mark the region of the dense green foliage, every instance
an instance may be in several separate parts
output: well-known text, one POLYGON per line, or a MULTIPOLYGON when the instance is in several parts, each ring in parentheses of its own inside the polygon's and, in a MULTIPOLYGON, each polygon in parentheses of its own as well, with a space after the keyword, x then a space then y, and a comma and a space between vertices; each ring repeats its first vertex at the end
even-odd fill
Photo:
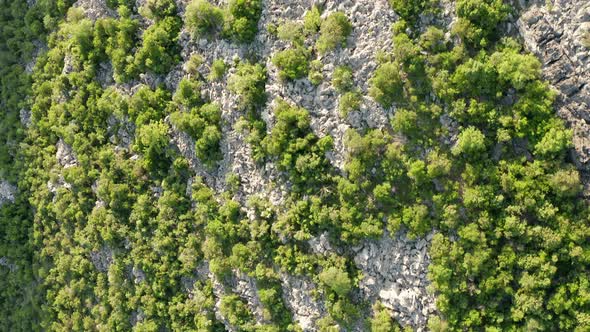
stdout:
POLYGON ((498 28, 498 24, 505 19, 508 13, 508 7, 504 4, 502 0, 458 0, 456 6, 459 19, 454 28, 454 30, 466 43, 475 47, 479 47, 486 46, 490 39, 494 38, 498 28))
POLYGON ((141 72, 149 70, 157 74, 163 74, 169 71, 170 68, 180 60, 178 53, 179 52, 177 42, 178 35, 181 25, 181 20, 177 17, 166 17, 148 28, 143 35, 142 46, 138 50, 135 56, 135 65, 141 72))
MULTIPOLYGON (((351 67, 336 66, 331 77, 341 116, 360 110, 365 93, 386 108, 391 121, 382 128, 351 128, 343 138, 345 153, 342 171, 330 162, 335 138, 313 132, 314 112, 279 98, 266 106, 267 59, 210 60, 191 52, 181 72, 179 35, 183 27, 174 0, 149 0, 137 9, 127 0, 106 2, 120 15, 90 20, 69 1, 38 1, 30 9, 24 1, 6 2, 0 17, 0 142, 0 178, 16 186, 15 199, 0 205, 0 331, 224 331, 226 322, 241 331, 298 331, 284 298, 284 275, 291 274, 315 283, 317 298, 325 301, 326 315, 317 321, 318 330, 400 331, 386 307, 361 301, 357 282, 363 277, 351 258, 349 246, 403 229, 412 239, 435 231, 429 251, 432 262, 429 273, 440 314, 429 318, 431 331, 534 331, 590 330, 590 210, 582 196, 582 178, 569 159, 573 133, 554 113, 555 94, 541 78, 541 64, 514 40, 501 37, 499 25, 509 16, 507 6, 500 0, 458 0, 454 39, 445 37, 444 27, 418 27, 421 13, 437 15, 433 1, 391 1, 392 8, 404 19, 393 26, 393 48, 377 55, 378 64, 364 92, 351 67), (283 192, 284 202, 278 206, 265 195, 266 187, 246 197, 239 191, 246 180, 219 165, 226 154, 222 129, 236 139, 243 133, 259 170, 276 166, 275 189, 283 192), (230 110, 210 99, 211 88, 224 85, 240 102, 230 110), (255 313, 247 298, 235 290, 238 278, 254 285, 261 310, 255 313), (325 235, 335 250, 320 254, 310 249, 309 239, 325 235), (167 85, 137 81, 143 73, 151 74, 161 83, 173 68, 180 77, 167 85), (40 50, 31 74, 25 70, 37 39, 46 42, 47 50, 40 50), (115 86, 103 81, 104 63, 111 63, 115 86), (18 119, 30 109, 31 123, 24 127, 18 119), (69 162, 57 157, 64 149, 71 152, 69 162), (179 136, 193 145, 181 147, 179 136), (210 68, 206 81, 200 69, 210 68), (216 304, 223 317, 215 316, 216 304)), ((302 21, 283 22, 275 32, 288 48, 271 56, 283 80, 308 78, 315 86, 325 78, 319 55, 344 46, 353 26, 343 12, 330 12, 322 20, 318 6, 308 9, 302 21)), ((255 40, 263 3, 257 0, 233 0, 222 10, 203 0, 188 4, 183 24, 196 38, 221 36, 243 44, 255 40)))

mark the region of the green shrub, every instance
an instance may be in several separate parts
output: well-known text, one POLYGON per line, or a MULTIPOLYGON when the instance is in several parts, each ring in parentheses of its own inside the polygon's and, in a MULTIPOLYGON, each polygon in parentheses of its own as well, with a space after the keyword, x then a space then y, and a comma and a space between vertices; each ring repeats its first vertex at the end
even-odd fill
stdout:
POLYGON ((381 303, 377 302, 373 307, 373 317, 369 319, 370 328, 370 332, 399 332, 401 331, 398 324, 394 322, 387 308, 384 307, 381 303))
POLYGON ((434 26, 430 26, 420 37, 419 43, 422 48, 432 53, 438 53, 446 50, 447 49, 444 33, 444 31, 434 26))
POLYGON ((341 12, 334 12, 327 17, 321 24, 320 31, 320 36, 316 43, 316 47, 319 53, 323 54, 335 49, 338 47, 344 47, 346 44, 346 40, 352 30, 352 26, 347 16, 341 12))
POLYGON ((265 83, 267 78, 266 73, 266 69, 260 64, 241 63, 239 64, 235 73, 228 80, 228 89, 234 93, 239 94, 242 106, 248 108, 258 107, 266 101, 265 83))
POLYGON ((546 157, 561 157, 567 150, 573 146, 572 137, 573 139, 573 133, 572 129, 566 129, 562 121, 557 120, 547 125, 547 130, 542 138, 534 147, 535 155, 546 157))
POLYGON ((285 50, 277 53, 272 59, 272 63, 279 68, 279 77, 284 80, 292 79, 297 79, 305 77, 308 73, 309 67, 308 59, 309 55, 307 51, 302 47, 296 47, 298 48, 285 50))
POLYGON ((140 8, 140 13, 144 16, 148 18, 153 19, 157 21, 161 20, 167 17, 174 16, 176 15, 176 4, 174 0, 147 0, 145 4, 140 8))
POLYGON ((141 71, 150 70, 157 74, 163 74, 168 72, 170 68, 180 60, 179 51, 179 46, 177 43, 178 35, 182 23, 177 17, 166 17, 148 28, 143 35, 142 47, 136 52, 134 62, 136 67, 141 71))
POLYGON ((494 38, 500 23, 507 17, 508 11, 508 7, 504 4, 502 0, 458 0, 456 6, 456 11, 459 19, 453 27, 453 32, 460 36, 467 44, 476 47, 484 47, 488 44, 489 40, 494 38))
POLYGON ((323 66, 321 60, 312 60, 309 64, 309 71, 308 78, 310 82, 314 85, 318 85, 323 81, 324 77, 323 72, 322 74, 323 66))
POLYGON ((581 44, 586 48, 590 49, 590 31, 587 31, 583 33, 580 40, 581 44))
POLYGON ((280 40, 287 41, 291 42, 291 43, 299 45, 303 43, 303 26, 301 23, 293 21, 287 21, 277 27, 277 36, 280 40))
POLYGON ((186 64, 186 72, 188 73, 192 76, 198 77, 199 75, 198 69, 204 62, 205 61, 202 55, 198 54, 193 54, 189 59, 186 64))
POLYGON ((246 327, 252 323, 253 317, 247 305, 239 296, 235 295, 227 295, 221 298, 220 306, 220 310, 224 317, 228 319, 229 323, 235 326, 242 328, 246 327))
POLYGON ((395 131, 410 137, 415 135, 419 130, 418 116, 415 111, 406 109, 397 109, 395 113, 391 122, 392 126, 395 131))
POLYGON ((391 107, 394 103, 398 103, 404 101, 404 86, 400 72, 400 65, 396 62, 387 62, 379 65, 369 81, 370 86, 369 91, 369 95, 383 106, 387 108, 391 107))
POLYGON ((346 66, 339 66, 335 68, 332 77, 332 84, 337 91, 341 93, 349 91, 354 87, 353 75, 351 67, 346 66))
POLYGON ((490 63, 497 72, 499 81, 516 89, 521 90, 525 88, 528 83, 538 80, 541 76, 541 64, 537 58, 531 54, 520 54, 518 49, 512 49, 508 48, 501 51, 493 53, 489 60, 490 63))
POLYGON ((474 127, 468 127, 461 132, 458 137, 456 144, 452 150, 453 155, 458 155, 463 154, 472 155, 481 152, 485 151, 486 147, 485 138, 484 134, 481 131, 474 127))
POLYGON ((221 139, 221 130, 220 126, 221 116, 221 112, 218 105, 209 103, 199 107, 194 107, 188 112, 176 112, 171 115, 171 122, 181 130, 187 132, 195 141, 195 148, 196 156, 205 164, 210 167, 214 165, 216 161, 220 160, 222 156, 220 150, 219 143, 221 139))
POLYGON ((253 41, 257 31, 257 27, 262 11, 262 4, 261 0, 230 0, 228 10, 229 14, 226 18, 226 23, 224 28, 224 32, 226 36, 239 42, 245 43, 253 41))
POLYGON ((319 31, 321 24, 321 13, 318 7, 319 6, 314 5, 305 13, 304 20, 304 28, 306 32, 311 33, 315 33, 319 31))
POLYGON ((430 4, 431 0, 414 0, 410 1, 402 0, 388 0, 393 10, 403 19, 408 22, 413 24, 417 21, 419 17, 430 4))
MULTIPOLYGON (((133 56, 130 55, 136 43, 136 36, 139 28, 139 24, 138 20, 130 18, 131 12, 125 7, 121 7, 119 10, 120 19, 116 23, 114 31, 107 31, 108 36, 105 47, 105 53, 110 57, 113 68, 114 76, 115 81, 121 83, 130 79, 135 73, 134 61, 133 56)), ((101 25, 101 21, 97 21, 97 25, 101 25)))
POLYGON ((346 118, 349 113, 351 112, 360 110, 362 99, 362 95, 357 91, 349 91, 340 96, 339 100, 338 109, 341 117, 346 118))
POLYGON ((319 275, 320 281, 329 287, 333 291, 340 296, 346 296, 348 292, 352 289, 352 283, 346 271, 343 271, 336 267, 333 266, 323 270, 319 275))
POLYGON ((218 31, 222 28, 224 20, 224 14, 221 9, 213 5, 206 0, 194 0, 186 7, 185 18, 186 25, 193 37, 197 37, 208 36, 218 31))
POLYGON ((329 161, 325 158, 325 154, 332 146, 332 138, 328 135, 321 139, 314 135, 310 126, 310 117, 308 111, 302 108, 290 105, 282 100, 277 100, 274 110, 276 122, 270 134, 265 137, 260 144, 268 156, 276 157, 279 169, 288 172, 290 180, 293 184, 293 191, 299 191, 304 190, 309 191, 329 177, 329 161))
POLYGON ((201 82, 194 80, 183 78, 179 83, 176 91, 173 97, 173 101, 179 104, 184 106, 189 109, 193 107, 201 105, 203 101, 201 97, 200 86, 201 88, 201 82))
POLYGON ((573 167, 568 169, 562 169, 553 174, 549 178, 549 183, 552 189, 559 197, 568 198, 574 197, 582 191, 583 187, 581 183, 580 176, 579 172, 573 167))
POLYGON ((139 126, 153 121, 157 121, 165 117, 167 110, 167 105, 170 100, 170 93, 165 89, 159 86, 156 90, 152 90, 147 86, 143 84, 129 100, 129 109, 128 113, 130 120, 134 122, 136 126, 139 126))
POLYGON ((226 69, 226 65, 223 59, 217 59, 213 61, 213 62, 210 69, 210 73, 208 77, 209 81, 217 81, 221 79, 225 75, 226 69))
POLYGON ((146 169, 155 170, 160 169, 161 163, 164 159, 165 152, 170 140, 167 134, 169 128, 164 122, 160 121, 158 122, 151 122, 148 124, 143 125, 137 128, 137 132, 135 145, 135 149, 143 154, 146 169))

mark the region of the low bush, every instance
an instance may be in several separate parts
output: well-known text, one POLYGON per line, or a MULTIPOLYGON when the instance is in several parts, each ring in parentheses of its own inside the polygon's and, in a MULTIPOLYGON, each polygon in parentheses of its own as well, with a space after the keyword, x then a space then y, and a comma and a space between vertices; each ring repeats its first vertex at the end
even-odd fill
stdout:
POLYGON ((266 73, 266 69, 260 64, 241 63, 239 64, 235 73, 228 80, 228 89, 240 96, 242 106, 248 108, 256 107, 262 104, 266 101, 265 83, 267 78, 266 73))
POLYGON ((224 17, 223 11, 206 0, 194 0, 186 7, 185 18, 186 26, 194 37, 201 37, 211 35, 218 31, 223 27, 224 17))
POLYGON ((400 74, 400 66, 395 62, 385 62, 378 66, 369 82, 370 86, 369 91, 369 95, 384 107, 389 108, 396 102, 400 102, 404 100, 404 87, 401 75, 400 74))
POLYGON ((314 60, 309 63, 309 71, 308 78, 310 82, 314 85, 318 85, 323 81, 324 77, 323 72, 322 74, 323 65, 321 61, 322 60, 314 60))
POLYGON ((332 77, 332 84, 337 91, 341 93, 349 91, 354 87, 353 75, 351 67, 346 66, 338 66, 334 71, 332 77))
POLYGON ((225 74, 226 70, 226 65, 223 59, 216 59, 218 60, 214 60, 212 64, 210 69, 210 73, 208 77, 209 81, 217 81, 221 79, 225 74))
POLYGON ((261 0, 230 0, 224 28, 224 34, 228 37, 238 42, 245 43, 253 41, 258 30, 257 27, 262 11, 262 4, 261 0))
POLYGON ((349 113, 355 111, 359 111, 362 100, 362 95, 357 91, 350 91, 343 94, 339 99, 338 109, 341 117, 346 118, 349 113))
POLYGON ((301 47, 296 47, 298 48, 285 50, 277 53, 272 59, 272 63, 279 68, 279 77, 284 80, 291 80, 305 77, 308 73, 309 69, 308 57, 309 57, 308 51, 301 47))
POLYGON ((327 17, 321 24, 320 31, 320 35, 316 43, 316 47, 319 53, 323 54, 333 50, 339 47, 343 47, 346 45, 346 41, 352 30, 352 26, 347 16, 341 12, 334 12, 327 17))

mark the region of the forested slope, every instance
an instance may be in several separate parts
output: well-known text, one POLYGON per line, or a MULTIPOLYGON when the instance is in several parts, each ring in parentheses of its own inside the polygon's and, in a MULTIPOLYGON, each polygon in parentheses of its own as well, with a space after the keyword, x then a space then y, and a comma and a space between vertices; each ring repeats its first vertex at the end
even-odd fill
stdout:
MULTIPOLYGON (((590 211, 584 195, 585 156, 584 115, 588 108, 585 84, 571 77, 586 70, 590 32, 574 26, 590 21, 581 2, 574 2, 576 15, 561 33, 555 8, 496 0, 337 1, 247 0, 213 1, 131 0, 3 1, 0 16, 1 108, 0 159, 0 331, 396 331, 400 330, 583 331, 590 329, 590 211), (571 43, 556 57, 549 42, 571 43)), ((554 6, 573 12, 573 5, 557 2, 554 6)))

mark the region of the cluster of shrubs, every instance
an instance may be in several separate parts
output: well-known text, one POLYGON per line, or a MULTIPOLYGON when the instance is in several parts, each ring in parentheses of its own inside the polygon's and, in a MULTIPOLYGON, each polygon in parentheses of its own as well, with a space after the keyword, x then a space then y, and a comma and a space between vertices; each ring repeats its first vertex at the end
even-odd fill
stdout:
POLYGON ((187 27, 195 38, 207 37, 211 37, 219 33, 224 37, 243 43, 247 43, 253 41, 258 30, 257 27, 262 10, 262 2, 259 0, 231 0, 228 4, 227 8, 220 8, 211 4, 206 0, 194 0, 187 6, 185 16, 185 22, 187 27))
POLYGON ((291 21, 287 21, 277 27, 275 33, 279 39, 289 43, 290 47, 275 54, 272 60, 273 64, 279 69, 279 77, 284 80, 289 80, 300 79, 306 77, 315 85, 320 84, 323 79, 322 67, 321 60, 310 60, 317 54, 324 54, 337 48, 346 46, 346 40, 352 30, 352 26, 349 20, 343 12, 334 12, 330 14, 323 20, 321 19, 319 7, 313 5, 305 14, 303 23, 291 21), (314 38, 319 33, 314 48, 305 46, 305 40, 308 38, 314 38))

